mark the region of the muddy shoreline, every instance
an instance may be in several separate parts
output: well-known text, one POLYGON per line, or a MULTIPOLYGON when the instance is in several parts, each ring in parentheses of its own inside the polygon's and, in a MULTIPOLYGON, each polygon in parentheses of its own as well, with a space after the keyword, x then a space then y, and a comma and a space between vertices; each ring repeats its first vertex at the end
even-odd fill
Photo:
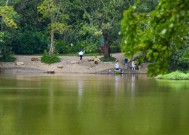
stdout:
MULTIPOLYGON (((90 61, 88 60, 95 58, 91 56, 84 56, 82 61, 79 60, 79 57, 75 56, 60 56, 60 62, 53 64, 48 65, 48 64, 41 63, 40 59, 41 57, 42 56, 34 55, 30 56, 22 55, 16 55, 16 61, 14 62, 1 62, 0 65, 1 73, 47 73, 52 71, 59 74, 65 73, 84 74, 96 74, 96 73, 100 74, 113 73, 114 67, 115 62, 99 62, 99 64, 94 64, 94 61, 90 61), (32 60, 36 59, 35 60, 35 61, 32 60)), ((147 64, 143 63, 142 65, 141 63, 141 68, 142 69, 133 71, 129 69, 130 70, 125 70, 124 67, 124 63, 123 61, 125 57, 122 53, 117 53, 119 54, 113 54, 113 58, 114 57, 119 60, 120 65, 121 67, 124 71, 124 73, 146 73, 147 69, 147 64)), ((102 56, 98 56, 99 59, 102 56)))

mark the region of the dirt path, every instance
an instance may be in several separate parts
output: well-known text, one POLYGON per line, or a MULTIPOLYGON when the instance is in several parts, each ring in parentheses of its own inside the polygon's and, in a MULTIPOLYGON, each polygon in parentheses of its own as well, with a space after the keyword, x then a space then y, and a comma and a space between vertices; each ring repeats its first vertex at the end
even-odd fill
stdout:
MULTIPOLYGON (((34 55, 36 56, 16 55, 16 62, 12 63, 3 63, 5 62, 0 63, 0 67, 2 72, 17 72, 15 73, 22 72, 42 72, 53 71, 56 73, 108 73, 109 71, 113 71, 114 65, 116 63, 112 62, 98 62, 100 63, 96 65, 93 61, 89 61, 87 60, 95 58, 92 56, 84 56, 82 61, 79 60, 79 57, 75 56, 60 56, 61 61, 58 63, 52 64, 50 65, 42 63, 40 61, 40 56, 34 55), (31 58, 38 58, 39 60, 39 61, 31 61, 31 58)), ((123 68, 124 68, 123 62, 124 58, 124 55, 121 53, 115 53, 117 54, 112 54, 112 56, 119 60, 122 69, 123 68)), ((141 70, 140 72, 145 73, 145 72, 141 70)), ((125 72, 130 72, 129 70, 125 72)))

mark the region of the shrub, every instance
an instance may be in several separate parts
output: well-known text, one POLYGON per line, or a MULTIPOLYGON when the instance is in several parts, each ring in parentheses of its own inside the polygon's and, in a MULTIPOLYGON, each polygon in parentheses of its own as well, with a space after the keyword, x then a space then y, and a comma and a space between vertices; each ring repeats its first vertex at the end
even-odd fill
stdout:
POLYGON ((14 54, 10 51, 6 52, 8 53, 2 55, 2 57, 0 57, 0 62, 13 62, 17 59, 12 55, 14 54))
POLYGON ((55 62, 60 62, 60 60, 57 54, 54 54, 50 55, 45 51, 42 57, 41 58, 41 62, 48 64, 57 63, 55 62))
POLYGON ((8 55, 10 56, 0 57, 0 62, 13 62, 17 59, 13 56, 12 56, 8 55))
POLYGON ((18 30, 17 33, 15 33, 12 43, 10 44, 15 54, 42 54, 45 49, 47 49, 48 45, 48 38, 47 34, 43 34, 43 33, 34 29, 35 30, 31 30, 28 28, 23 29, 25 30, 18 30))
POLYGON ((163 75, 159 75, 155 77, 158 79, 162 79, 171 80, 189 80, 189 73, 186 73, 186 74, 180 71, 174 71, 176 72, 172 72, 168 74, 163 75))

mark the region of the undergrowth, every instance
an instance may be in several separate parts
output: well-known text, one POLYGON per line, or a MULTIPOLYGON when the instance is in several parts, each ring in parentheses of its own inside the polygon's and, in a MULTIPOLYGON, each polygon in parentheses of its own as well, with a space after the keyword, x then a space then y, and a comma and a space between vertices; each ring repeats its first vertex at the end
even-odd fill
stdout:
POLYGON ((167 73, 169 74, 159 75, 154 78, 160 79, 171 80, 189 80, 189 72, 185 73, 184 73, 180 71, 174 71, 176 72, 167 73))

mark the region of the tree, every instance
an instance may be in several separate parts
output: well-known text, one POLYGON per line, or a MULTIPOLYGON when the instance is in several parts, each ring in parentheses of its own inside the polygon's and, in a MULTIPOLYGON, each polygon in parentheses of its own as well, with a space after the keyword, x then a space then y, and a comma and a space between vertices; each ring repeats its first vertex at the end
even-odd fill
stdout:
POLYGON ((50 31, 50 38, 51 40, 49 54, 50 55, 54 54, 55 48, 54 41, 54 37, 55 33, 62 33, 66 28, 66 24, 65 20, 67 19, 67 15, 65 14, 64 13, 64 6, 61 0, 43 0, 41 4, 38 6, 38 10, 42 15, 43 19, 48 19, 49 21, 49 25, 48 27, 50 31))
MULTIPOLYGON (((110 56, 110 33, 115 30, 116 30, 115 27, 118 26, 122 16, 121 12, 129 6, 128 1, 126 4, 124 0, 85 0, 84 2, 81 0, 80 5, 83 10, 84 14, 83 14, 85 21, 83 28, 86 32, 91 33, 93 33, 94 36, 103 37, 104 45, 105 50, 104 57, 109 58, 110 56)), ((118 35, 119 29, 117 29, 117 37, 118 35)))
POLYGON ((151 63, 148 68, 148 75, 153 76, 159 74, 163 74, 169 71, 171 63, 171 58, 175 51, 181 47, 186 45, 186 39, 185 37, 188 33, 189 28, 188 25, 189 19, 189 15, 188 8, 189 10, 188 0, 170 1, 172 0, 160 0, 158 5, 154 10, 149 13, 141 13, 137 11, 137 6, 133 6, 124 12, 124 16, 122 22, 122 36, 123 34, 122 43, 122 48, 126 55, 131 56, 131 57, 135 54, 141 52, 151 63))
POLYGON ((1 29, 2 31, 4 26, 10 27, 12 27, 16 28, 17 26, 14 20, 14 19, 17 15, 15 11, 14 10, 13 6, 8 6, 8 0, 6 1, 6 5, 4 6, 0 6, 0 10, 1 24, 1 29))
POLYGON ((5 5, 0 6, 0 17, 1 21, 0 26, 1 24, 0 33, 0 43, 2 46, 2 50, 1 48, 3 57, 5 59, 6 56, 9 55, 9 50, 7 46, 8 42, 10 42, 11 35, 8 28, 17 28, 17 24, 15 22, 16 16, 17 18, 17 14, 14 10, 13 6, 8 6, 9 2, 9 0, 6 0, 4 4, 5 5))
POLYGON ((39 0, 20 0, 20 1, 13 5, 15 10, 19 15, 19 22, 17 23, 18 27, 18 28, 11 32, 12 34, 12 41, 9 45, 16 54, 40 54, 44 52, 44 50, 48 50, 47 49, 49 42, 48 40, 49 36, 47 28, 47 23, 43 21, 44 22, 39 21, 41 16, 38 12, 37 10, 37 6, 41 3, 40 2, 39 0))

